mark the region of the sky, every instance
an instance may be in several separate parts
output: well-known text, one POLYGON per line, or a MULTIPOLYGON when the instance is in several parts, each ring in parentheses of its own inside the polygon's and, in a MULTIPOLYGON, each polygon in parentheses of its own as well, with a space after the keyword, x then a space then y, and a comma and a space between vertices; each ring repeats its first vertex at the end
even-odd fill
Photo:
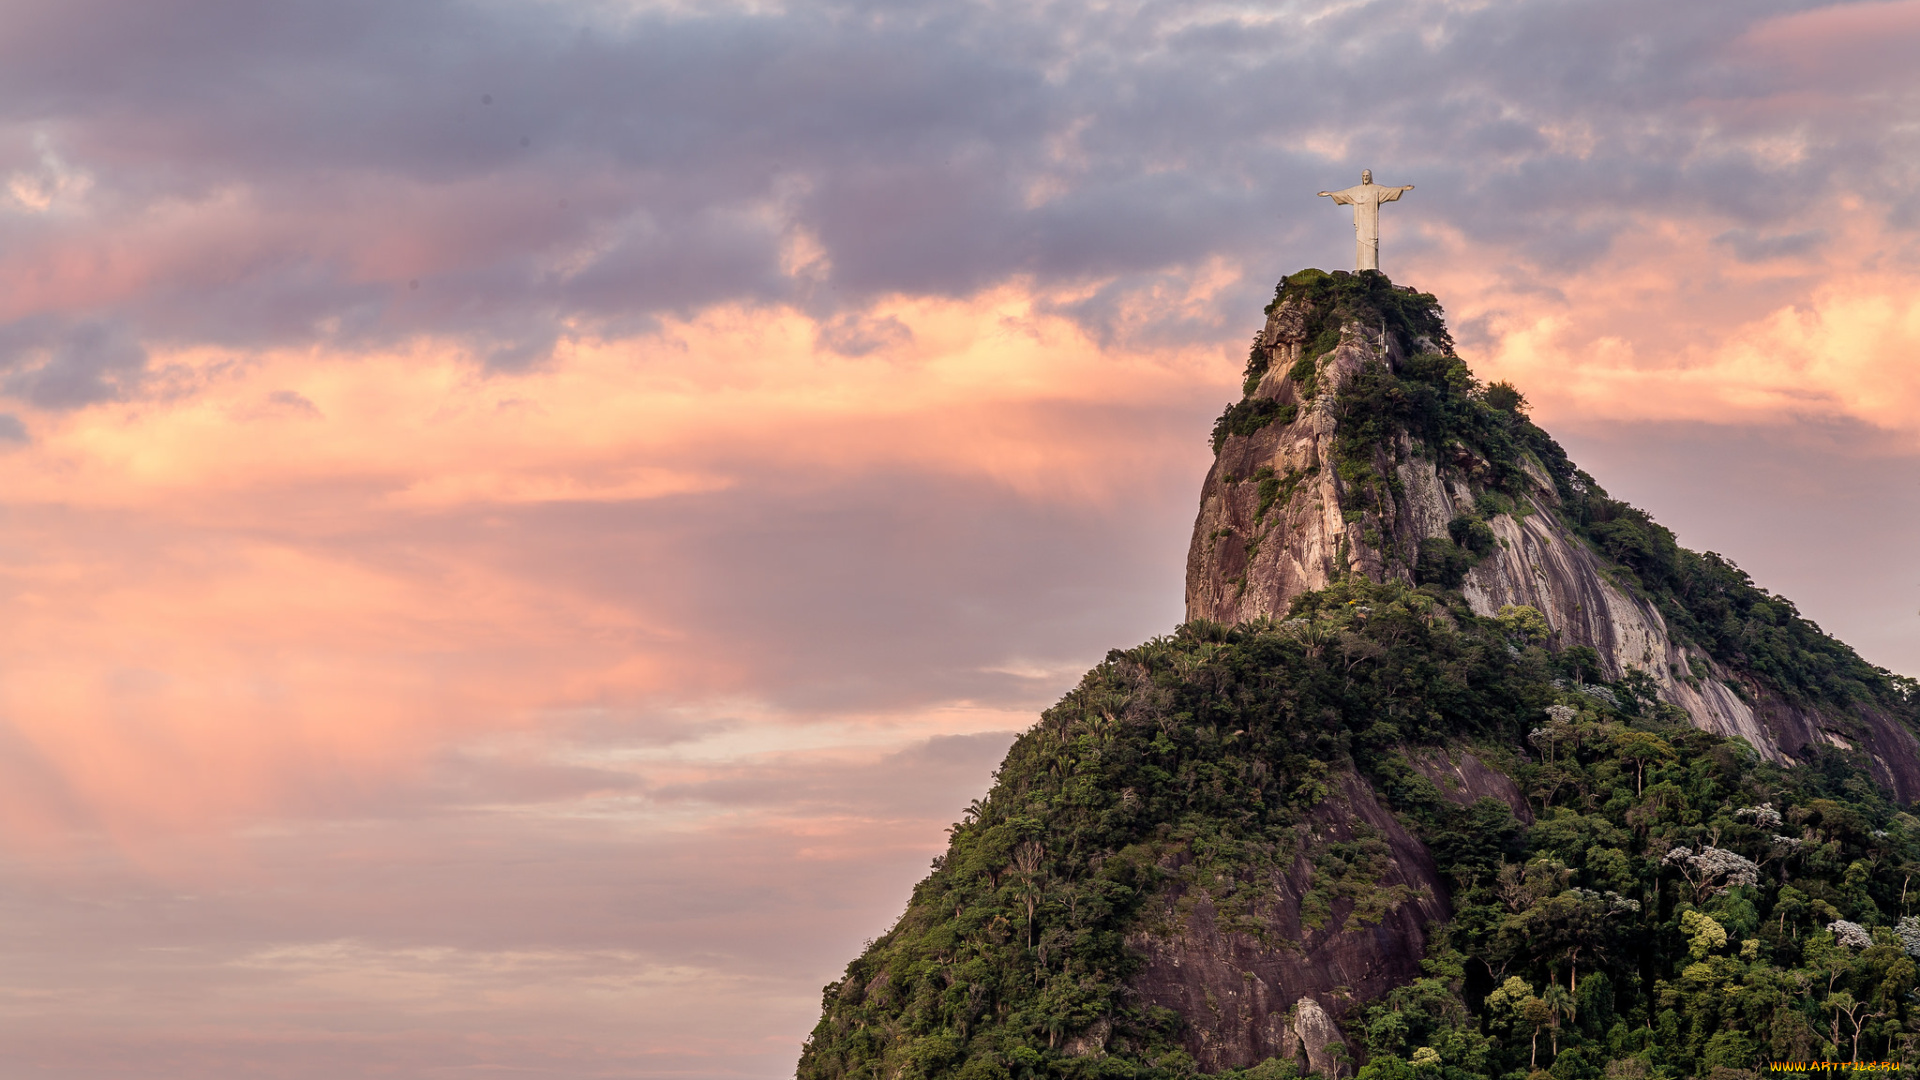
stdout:
POLYGON ((890 921, 1014 736, 1104 654, 1174 628, 1211 421, 1229 399, 1277 278, 1350 265, 1351 217, 1313 193, 1375 178, 1417 188, 1382 211, 1384 271, 1439 297, 1476 373, 1514 382, 1579 464, 1697 548, 1722 552, 1878 665, 1920 676, 1920 69, 1920 0, 1821 4, 1758 0, 1341 0, 1336 3, 448 0, 8 0, 0 14, 0 1037, 10 1078, 765 1078, 789 1076, 826 984, 890 921))

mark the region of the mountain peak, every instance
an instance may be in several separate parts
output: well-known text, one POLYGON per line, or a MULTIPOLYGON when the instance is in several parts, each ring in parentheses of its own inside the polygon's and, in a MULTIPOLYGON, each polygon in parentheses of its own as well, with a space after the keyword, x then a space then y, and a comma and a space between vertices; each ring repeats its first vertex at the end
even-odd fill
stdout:
POLYGON ((900 918, 823 990, 821 1017, 795 1069, 799 1079, 1134 1080, 1344 1080, 1755 1076, 1766 1051, 1788 1060, 1911 1060, 1920 954, 1920 818, 1904 810, 1920 791, 1920 687, 1869 665, 1718 555, 1689 552, 1645 513, 1611 498, 1530 419, 1514 387, 1480 384, 1455 354, 1436 300, 1372 274, 1301 273, 1282 281, 1252 350, 1243 395, 1220 420, 1189 561, 1189 620, 1171 634, 1110 654, 1012 745, 987 795, 969 807, 900 918), (1885 1024, 1839 1028, 1866 1007, 1885 1024))
POLYGON ((1187 563, 1187 618, 1230 625, 1285 615, 1295 598, 1351 576, 1458 590, 1476 615, 1492 616, 1510 607, 1532 608, 1546 620, 1554 647, 1592 649, 1599 679, 1642 677, 1700 728, 1747 741, 1765 760, 1787 765, 1819 747, 1864 748, 1879 779, 1904 802, 1920 797, 1920 745, 1879 699, 1885 677, 1719 557, 1688 552, 1643 512, 1612 499, 1525 412, 1524 397, 1507 384, 1482 385, 1456 354, 1437 299, 1370 272, 1304 270, 1281 281, 1250 353, 1241 400, 1229 406, 1214 427, 1216 458, 1204 484, 1187 563), (1766 657, 1766 639, 1779 635, 1796 641, 1766 657))

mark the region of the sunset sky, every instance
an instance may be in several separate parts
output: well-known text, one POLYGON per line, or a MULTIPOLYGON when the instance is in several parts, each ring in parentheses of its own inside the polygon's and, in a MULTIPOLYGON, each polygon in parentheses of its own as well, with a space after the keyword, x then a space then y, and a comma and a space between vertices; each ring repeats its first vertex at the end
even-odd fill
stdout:
POLYGON ((1382 212, 1385 272, 1439 296, 1475 372, 1516 383, 1579 464, 1699 548, 1723 552, 1878 665, 1920 676, 1920 0, 1816 5, 1762 0, 1340 0, 1328 3, 673 0, 10 0, 0 10, 0 1053, 11 1078, 776 1078, 789 1075, 826 983, 890 921, 1014 735, 1106 652, 1173 629, 1208 439, 1280 275, 1351 265, 1351 214, 1313 193, 1375 179, 1417 188, 1382 212))

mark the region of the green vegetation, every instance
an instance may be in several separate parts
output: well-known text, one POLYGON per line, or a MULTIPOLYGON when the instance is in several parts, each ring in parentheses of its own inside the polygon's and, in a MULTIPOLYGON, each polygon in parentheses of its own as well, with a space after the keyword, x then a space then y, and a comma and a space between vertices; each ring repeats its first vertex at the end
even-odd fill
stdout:
POLYGON ((1415 580, 1421 583, 1435 583, 1451 589, 1460 587, 1467 571, 1496 548, 1497 540, 1483 513, 1477 512, 1459 515, 1448 523, 1448 538, 1427 538, 1421 542, 1415 569, 1415 580))
POLYGON ((1123 941, 1150 898, 1175 880, 1212 897, 1230 921, 1257 922, 1269 870, 1290 863, 1304 839, 1299 826, 1358 742, 1380 751, 1415 730, 1436 739, 1446 730, 1511 731, 1553 695, 1545 656, 1512 657, 1500 625, 1430 593, 1360 583, 1301 599, 1290 620, 1228 630, 1203 623, 1108 658, 1012 747, 989 796, 972 807, 901 920, 825 992, 826 1012, 801 1061, 800 1077, 911 1076, 1179 1075, 1187 1073, 1175 1016, 1141 1007, 1123 989, 1139 962, 1123 941), (1100 1021, 1112 1025, 1107 1057, 1068 1057, 1065 1040, 1100 1021))
MULTIPOLYGON (((1345 323, 1354 322, 1369 330, 1379 328, 1394 335, 1408 351, 1426 351, 1451 354, 1453 345, 1437 299, 1430 294, 1412 292, 1395 286, 1379 271, 1352 272, 1306 269, 1281 281, 1264 312, 1269 315, 1282 304, 1296 301, 1305 309, 1305 345, 1301 359, 1290 373, 1298 383, 1311 376, 1313 361, 1336 348, 1345 323)), ((1271 362, 1257 337, 1245 373, 1244 392, 1249 395, 1271 362)), ((1302 397, 1314 396, 1311 388, 1302 388, 1302 397)))
MULTIPOLYGON (((1309 268, 1282 280, 1266 310, 1269 315, 1281 304, 1297 300, 1305 313, 1306 347, 1288 373, 1304 401, 1310 401, 1317 395, 1317 360, 1337 347, 1344 324, 1351 321, 1395 335, 1407 348, 1452 353, 1452 343, 1437 300, 1429 294, 1415 293, 1396 287, 1379 271, 1329 273, 1309 268)), ((1228 434, 1251 435, 1270 423, 1290 423, 1297 414, 1295 406, 1281 407, 1270 401, 1250 399, 1272 361, 1268 350, 1256 335, 1243 376, 1243 401, 1228 405, 1212 430, 1212 448, 1217 455, 1228 434)))
MULTIPOLYGON (((1788 770, 1762 762, 1747 744, 1691 728, 1640 670, 1602 686, 1592 648, 1555 648, 1544 619, 1530 607, 1476 617, 1455 589, 1474 562, 1496 551, 1499 518, 1554 513, 1610 563, 1619 580, 1657 604, 1675 633, 1739 673, 1838 718, 1849 704, 1871 702, 1908 727, 1920 727, 1920 687, 1867 663, 1717 555, 1688 552, 1642 512, 1610 498, 1532 421, 1513 386, 1481 386, 1453 353, 1432 298, 1393 289, 1382 277, 1304 272, 1277 291, 1376 320, 1418 349, 1395 371, 1369 366, 1331 403, 1340 424, 1333 465, 1347 486, 1392 495, 1392 446, 1430 456, 1471 479, 1476 504, 1418 550, 1416 584, 1349 579, 1295 599, 1286 617, 1226 628, 1203 621, 1107 658, 1012 745, 989 794, 969 807, 900 919, 823 992, 823 1014, 799 1061, 799 1080, 1192 1078, 1178 1014, 1148 1005, 1128 986, 1144 963, 1132 937, 1175 933, 1203 900, 1219 926, 1282 950, 1299 946, 1274 935, 1275 877, 1304 860, 1314 871, 1298 911, 1308 929, 1346 928, 1384 918, 1414 895, 1385 881, 1390 845, 1364 828, 1337 842, 1309 827, 1309 813, 1358 773, 1432 854, 1454 917, 1432 931, 1420 978, 1347 1012, 1343 1024, 1360 1080, 1633 1080, 1690 1076, 1747 1080, 1768 1060, 1920 1060, 1920 821, 1873 784, 1863 756, 1834 749, 1788 770), (1456 802, 1414 764, 1438 751, 1469 752, 1513 780, 1528 815, 1496 799, 1456 802)), ((1305 476, 1259 469, 1257 523, 1286 501, 1305 476)), ((1216 444, 1280 418, 1246 401, 1215 427, 1216 444)), ((1296 1065, 1278 1060, 1219 1074, 1229 1080, 1294 1080, 1296 1065)), ((1338 341, 1338 319, 1309 325, 1315 346, 1338 341)))
POLYGON ((1298 406, 1292 404, 1282 405, 1272 399, 1246 399, 1230 406, 1215 422, 1211 438, 1213 448, 1216 455, 1229 435, 1247 436, 1272 423, 1290 424, 1297 414, 1298 406))
POLYGON ((1869 701, 1886 707, 1913 694, 1914 682, 1868 664, 1851 649, 1800 615, 1792 603, 1761 588, 1728 559, 1715 553, 1697 553, 1678 546, 1672 533, 1637 508, 1610 498, 1590 477, 1569 467, 1553 474, 1562 487, 1563 515, 1602 552, 1632 574, 1633 582, 1656 603, 1676 638, 1701 646, 1716 659, 1754 675, 1796 702, 1838 705, 1869 701))
POLYGON ((1478 619, 1451 593, 1357 580, 1297 599, 1288 618, 1227 629, 1201 623, 1107 659, 1012 747, 989 796, 972 806, 901 919, 825 991, 825 1011, 801 1061, 799 1077, 1189 1076, 1175 1015, 1142 1007, 1124 988, 1139 961, 1123 942, 1153 896, 1175 883, 1214 899, 1226 924, 1258 933, 1270 873, 1306 849, 1320 871, 1303 912, 1314 920, 1378 882, 1378 841, 1312 847, 1302 821, 1346 767, 1362 770, 1436 855, 1457 913, 1426 962, 1428 976, 1351 1017, 1350 1038, 1371 1056, 1362 1077, 1411 1076, 1424 1049, 1439 1056, 1438 1077, 1519 1076, 1535 1064, 1564 1079, 1599 1075, 1610 1060, 1652 1075, 1704 1075, 1713 1067, 1750 1068, 1757 1055, 1852 1057, 1903 1055, 1920 1036, 1912 1011, 1915 970, 1893 924, 1920 902, 1920 822, 1889 805, 1858 764, 1838 754, 1790 771, 1761 764, 1744 745, 1692 729, 1656 700, 1644 673, 1607 688, 1582 687, 1583 650, 1548 651, 1539 615, 1526 608, 1478 619), (1450 741, 1533 748, 1506 763, 1539 817, 1528 829, 1502 803, 1453 804, 1406 762, 1407 747, 1450 741), (1102 1024, 1106 1056, 1070 1056, 1071 1040, 1102 1024), (1867 944, 1846 946, 1847 922, 1863 926, 1867 944))
POLYGON ((1678 641, 1699 646, 1717 660, 1768 684, 1791 701, 1839 707, 1866 701, 1886 707, 1912 694, 1914 683, 1864 662, 1850 647, 1824 633, 1788 601, 1760 588, 1725 556, 1680 548, 1672 533, 1641 510, 1611 497, 1589 475, 1575 467, 1559 444, 1527 417, 1525 398, 1509 384, 1481 385, 1456 355, 1426 351, 1407 358, 1396 371, 1370 363, 1342 389, 1335 403, 1337 468, 1360 508, 1380 506, 1378 491, 1391 488, 1390 453, 1397 437, 1408 436, 1416 450, 1460 471, 1485 490, 1474 513, 1450 525, 1451 542, 1425 541, 1416 555, 1415 579, 1456 588, 1467 569, 1493 549, 1484 522, 1502 513, 1524 516, 1534 510, 1528 494, 1538 480, 1551 483, 1559 498, 1553 512, 1621 571, 1616 578, 1654 602, 1678 641))
MULTIPOLYGON (((1423 1046, 1438 1052, 1446 1076, 1520 1076, 1544 1066, 1557 1078, 1608 1076, 1741 1076, 1767 1060, 1915 1060, 1920 1034, 1914 955, 1920 955, 1920 924, 1905 918, 1920 899, 1908 886, 1920 868, 1920 820, 1891 806, 1856 765, 1836 756, 1788 771, 1760 764, 1745 745, 1694 730, 1632 688, 1619 688, 1626 710, 1580 694, 1552 708, 1526 738, 1537 754, 1511 767, 1539 816, 1529 829, 1491 825, 1503 808, 1483 807, 1489 825, 1520 845, 1498 857, 1433 845, 1454 882, 1455 915, 1425 964, 1429 976, 1373 1005, 1351 1024, 1370 1054, 1361 1079, 1414 1075, 1412 1060, 1423 1046)), ((1422 778, 1390 758, 1374 764, 1375 779, 1433 843, 1461 814, 1422 778)))
POLYGON ((1404 434, 1410 438, 1417 450, 1481 482, 1507 509, 1530 488, 1527 471, 1529 463, 1548 474, 1547 461, 1566 462, 1566 456, 1553 439, 1524 416, 1524 400, 1515 392, 1499 396, 1514 407, 1499 409, 1487 401, 1488 388, 1483 388, 1457 356, 1423 351, 1402 360, 1397 372, 1378 362, 1368 364, 1342 388, 1334 408, 1339 427, 1338 452, 1343 463, 1351 461, 1368 468, 1404 434))
POLYGON ((1294 492, 1309 474, 1299 470, 1292 470, 1279 476, 1271 466, 1264 466, 1257 470, 1253 478, 1258 484, 1259 501, 1255 517, 1256 521, 1263 521, 1270 510, 1276 506, 1285 507, 1291 499, 1294 492))
POLYGON ((1349 901, 1348 922, 1363 925, 1379 924, 1393 909, 1415 896, 1415 891, 1404 885, 1382 886, 1381 882, 1392 860, 1390 844, 1363 824, 1357 828, 1361 834, 1355 841, 1329 843, 1314 856, 1312 885, 1301 900, 1301 923, 1308 930, 1322 929, 1333 919, 1335 900, 1349 901))

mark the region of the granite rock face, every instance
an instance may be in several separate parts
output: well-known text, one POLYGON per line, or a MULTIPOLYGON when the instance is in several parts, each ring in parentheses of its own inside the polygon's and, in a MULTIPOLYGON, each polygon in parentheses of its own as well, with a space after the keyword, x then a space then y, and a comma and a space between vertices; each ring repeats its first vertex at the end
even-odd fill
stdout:
MULTIPOLYGON (((1349 1009, 1417 976, 1429 924, 1447 919, 1446 891, 1425 848, 1382 807, 1363 778, 1349 773, 1313 816, 1315 831, 1285 874, 1275 875, 1255 933, 1226 925, 1211 898, 1168 893, 1158 928, 1135 941, 1148 963, 1135 985, 1145 1001, 1175 1009, 1188 1021, 1188 1050, 1208 1072, 1283 1056, 1330 1077, 1353 1070, 1339 1047, 1338 1022, 1349 1009), (1376 921, 1352 918, 1351 904, 1318 929, 1302 922, 1303 900, 1315 888, 1312 847, 1365 832, 1383 838, 1393 854, 1378 887, 1406 889, 1407 898, 1376 921)), ((1345 322, 1333 347, 1302 366, 1311 314, 1295 299, 1276 304, 1256 342, 1271 362, 1247 398, 1274 402, 1279 419, 1247 435, 1227 434, 1205 481, 1187 562, 1186 618, 1229 624, 1285 616, 1294 597, 1352 575, 1413 581, 1422 540, 1447 537, 1453 520, 1483 507, 1490 465, 1466 450, 1431 457, 1405 436, 1372 448, 1374 471, 1397 482, 1375 489, 1372 506, 1357 498, 1337 470, 1335 397, 1371 362, 1396 367, 1429 341, 1405 343, 1383 329, 1345 322)), ((1920 743, 1900 721, 1864 704, 1845 714, 1796 704, 1674 639, 1656 606, 1617 580, 1608 560, 1560 520, 1558 490, 1543 467, 1529 459, 1523 486, 1510 511, 1486 517, 1496 543, 1467 573, 1460 589, 1475 613, 1492 616, 1511 604, 1540 611, 1558 644, 1592 647, 1609 682, 1638 668, 1700 728, 1743 739, 1767 760, 1790 765, 1809 748, 1825 745, 1865 749, 1883 783, 1904 803, 1920 797, 1920 743)), ((1468 751, 1410 750, 1408 762, 1456 802, 1499 799, 1524 823, 1533 819, 1527 800, 1507 775, 1468 751)))
POLYGON ((1491 798, 1504 803, 1522 824, 1532 824, 1534 817, 1531 806, 1512 778, 1481 760, 1478 755, 1459 749, 1422 748, 1408 751, 1407 759, 1415 770, 1435 784, 1442 796, 1457 804, 1469 805, 1481 798, 1491 798))
POLYGON ((1299 832, 1290 866, 1273 874, 1262 896, 1240 898, 1239 911, 1227 912, 1211 897, 1176 889, 1160 897, 1161 908, 1129 943, 1145 958, 1145 968, 1132 984, 1144 1003, 1175 1009, 1187 1020, 1187 1048, 1205 1071, 1251 1066, 1272 1057, 1292 1058, 1330 1078, 1335 1075, 1334 1045, 1344 1045, 1335 1022, 1353 1002, 1369 1000, 1418 976, 1428 924, 1448 918, 1447 893, 1428 851, 1378 800, 1366 780, 1349 771, 1332 778, 1331 791, 1299 832), (1330 884, 1316 876, 1315 861, 1331 845, 1369 839, 1378 853, 1367 880, 1327 900, 1312 893, 1330 884))
MULTIPOLYGON (((1272 357, 1269 368, 1249 396, 1292 408, 1293 419, 1225 438, 1205 482, 1187 560, 1186 617, 1231 624, 1264 617, 1284 617, 1292 598, 1351 574, 1412 581, 1422 539, 1448 537, 1448 523, 1472 510, 1486 489, 1487 463, 1464 450, 1438 460, 1419 451, 1405 435, 1374 449, 1374 469, 1397 480, 1394 492, 1378 491, 1379 506, 1362 506, 1335 468, 1335 395, 1369 363, 1401 364, 1407 355, 1397 337, 1350 321, 1341 327, 1338 345, 1314 360, 1310 394, 1291 373, 1306 346, 1307 311, 1293 299, 1275 306, 1256 344, 1272 357)), ((1477 614, 1492 615, 1511 604, 1540 610, 1560 645, 1585 645, 1596 650, 1608 681, 1639 668, 1654 680, 1663 699, 1684 709, 1697 727, 1744 739, 1765 759, 1788 765, 1812 746, 1860 747, 1871 756, 1880 779, 1903 803, 1920 797, 1920 743, 1902 724, 1866 705, 1848 713, 1822 712, 1786 701, 1765 686, 1728 670, 1705 653, 1675 641, 1655 605, 1616 582, 1605 559, 1557 517, 1558 492, 1544 469, 1527 463, 1528 486, 1510 511, 1488 518, 1497 546, 1468 572, 1461 590, 1477 614)))

